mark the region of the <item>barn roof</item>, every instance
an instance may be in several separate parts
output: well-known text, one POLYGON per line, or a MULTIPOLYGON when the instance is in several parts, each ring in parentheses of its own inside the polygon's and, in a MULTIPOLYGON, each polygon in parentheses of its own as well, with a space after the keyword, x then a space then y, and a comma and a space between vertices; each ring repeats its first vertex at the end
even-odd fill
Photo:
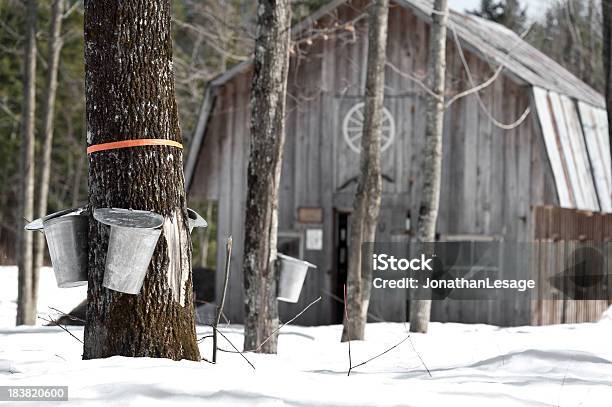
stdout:
MULTIPOLYGON (((451 10, 449 21, 449 37, 455 31, 463 46, 488 61, 497 65, 502 64, 506 67, 505 72, 519 81, 568 96, 600 108, 605 108, 605 101, 604 97, 555 61, 525 41, 513 31, 501 25, 479 17, 451 10)), ((418 16, 427 21, 431 21, 431 16, 433 9, 432 0, 391 0, 398 5, 409 8, 418 16)), ((310 27, 313 22, 327 15, 349 0, 333 0, 313 14, 295 26, 293 32, 298 33, 310 27)), ((250 67, 252 61, 248 59, 210 81, 212 86, 222 85, 250 67)))

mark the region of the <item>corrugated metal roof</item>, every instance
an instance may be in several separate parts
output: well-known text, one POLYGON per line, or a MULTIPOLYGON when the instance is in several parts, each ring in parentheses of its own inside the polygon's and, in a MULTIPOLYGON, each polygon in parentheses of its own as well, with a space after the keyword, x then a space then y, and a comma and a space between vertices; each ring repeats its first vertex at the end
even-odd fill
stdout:
POLYGON ((607 141, 607 121, 602 120, 601 109, 595 108, 583 102, 576 103, 569 97, 534 86, 534 100, 548 157, 550 162, 561 207, 593 211, 610 212, 610 156, 607 141))

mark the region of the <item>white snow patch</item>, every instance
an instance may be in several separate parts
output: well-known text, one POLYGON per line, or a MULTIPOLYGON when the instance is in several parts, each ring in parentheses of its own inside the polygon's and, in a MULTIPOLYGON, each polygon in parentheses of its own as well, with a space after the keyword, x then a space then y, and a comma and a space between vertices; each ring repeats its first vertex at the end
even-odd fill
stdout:
MULTIPOLYGON (((55 308, 63 312, 69 312, 83 300, 87 297, 87 286, 83 286, 71 288, 57 288, 55 277, 52 268, 45 267, 40 270, 39 295, 37 309, 39 316, 46 318, 49 313, 55 318, 59 314, 48 307, 55 308)), ((0 266, 0 328, 11 327, 15 327, 17 292, 17 266, 0 266)), ((44 320, 37 319, 37 325, 43 325, 47 323, 44 320)))

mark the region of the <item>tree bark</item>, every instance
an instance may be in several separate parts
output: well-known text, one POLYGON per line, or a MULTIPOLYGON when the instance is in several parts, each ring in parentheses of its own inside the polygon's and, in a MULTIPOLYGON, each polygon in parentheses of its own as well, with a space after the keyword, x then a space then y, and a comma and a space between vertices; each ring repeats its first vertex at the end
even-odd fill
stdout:
MULTIPOLYGON (((191 244, 188 230, 184 183, 182 150, 168 146, 144 146, 98 152, 89 155, 89 201, 91 209, 106 207, 129 208, 154 211, 165 217, 162 233, 151 261, 142 289, 138 295, 123 294, 102 287, 109 232, 108 227, 97 222, 90 216, 89 231, 88 300, 83 359, 103 358, 115 355, 200 360, 195 331, 191 270, 191 244)), ((85 41, 87 144, 92 145, 129 139, 154 138, 182 141, 175 98, 172 53, 170 0, 85 0, 85 41)))
POLYGON ((18 256, 18 293, 16 325, 34 325, 36 321, 36 303, 32 297, 33 279, 33 264, 32 251, 33 237, 32 233, 24 230, 22 226, 24 221, 32 221, 34 212, 34 174, 35 122, 35 91, 36 69, 36 36, 37 0, 28 0, 26 4, 26 35, 24 65, 21 155, 20 218, 17 223, 19 227, 18 256))
POLYGON ((255 42, 254 63, 250 105, 251 111, 250 134, 251 141, 247 180, 248 189, 246 203, 244 253, 243 265, 245 292, 245 332, 244 349, 268 353, 277 353, 277 334, 259 349, 260 344, 278 328, 278 306, 276 297, 277 219, 278 195, 285 135, 285 110, 290 41, 290 8, 288 0, 259 0, 257 11, 257 33, 255 42))
POLYGON ((361 141, 360 168, 357 190, 354 202, 354 210, 351 217, 351 233, 349 242, 350 254, 348 261, 347 286, 347 305, 348 321, 345 314, 342 341, 364 339, 371 288, 372 273, 370 267, 362 267, 362 243, 367 242, 374 242, 381 203, 382 185, 380 149, 383 113, 388 13, 389 0, 376 0, 369 7, 368 51, 366 85, 364 103, 364 123, 361 141))
MULTIPOLYGON (((47 88, 45 93, 45 97, 43 111, 43 140, 41 166, 39 184, 39 192, 37 212, 37 217, 45 217, 47 209, 49 185, 53 136, 53 130, 58 71, 60 54, 62 46, 61 33, 61 28, 64 6, 64 0, 55 0, 52 7, 51 23, 50 27, 48 43, 48 53, 47 88)), ((38 284, 40 268, 43 266, 45 243, 45 239, 43 233, 36 233, 34 243, 34 260, 32 284, 32 299, 36 302, 38 295, 38 284)))
MULTIPOLYGON (((428 75, 432 90, 437 96, 427 95, 427 117, 423 158, 423 186, 419 211, 417 241, 421 243, 434 242, 439 205, 441 180, 444 107, 445 75, 446 69, 446 41, 448 14, 448 0, 435 0, 432 18, 430 52, 430 63, 428 75)), ((431 309, 431 300, 427 299, 411 300, 410 311, 410 332, 427 332, 431 309)), ((427 246, 421 244, 421 249, 427 246)))
POLYGON ((608 124, 610 144, 610 152, 612 156, 612 42, 611 44, 612 36, 612 0, 602 0, 603 24, 603 58, 605 71, 606 87, 606 101, 608 117, 608 124))

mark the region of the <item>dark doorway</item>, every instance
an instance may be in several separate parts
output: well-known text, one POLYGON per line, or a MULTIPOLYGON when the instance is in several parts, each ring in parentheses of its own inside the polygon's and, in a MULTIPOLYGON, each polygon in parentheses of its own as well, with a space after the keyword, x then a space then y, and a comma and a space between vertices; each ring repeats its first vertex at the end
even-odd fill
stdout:
POLYGON ((336 304, 334 315, 335 323, 341 323, 343 319, 344 305, 344 287, 347 281, 349 240, 350 213, 337 211, 335 218, 334 244, 335 284, 334 294, 335 294, 337 301, 333 302, 336 304))

